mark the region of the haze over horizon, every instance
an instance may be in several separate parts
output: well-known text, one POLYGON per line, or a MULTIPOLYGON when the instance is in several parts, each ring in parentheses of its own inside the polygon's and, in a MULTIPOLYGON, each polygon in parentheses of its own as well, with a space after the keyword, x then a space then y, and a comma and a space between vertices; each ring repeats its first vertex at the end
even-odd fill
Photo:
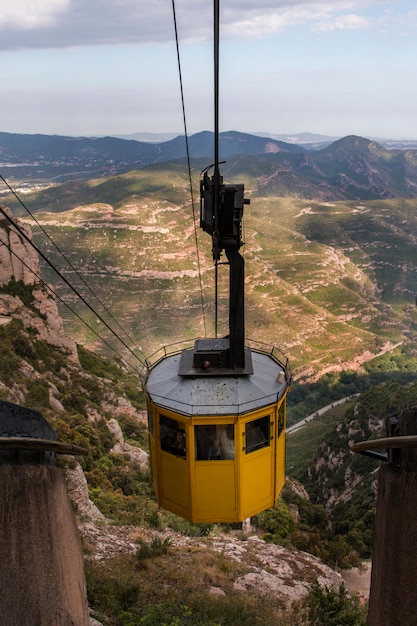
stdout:
MULTIPOLYGON (((354 134, 369 138, 416 139, 415 116, 417 101, 417 84, 412 80, 417 49, 417 9, 411 0, 220 0, 221 19, 220 72, 220 129, 252 133, 293 134, 308 132, 336 137, 354 134)), ((41 3, 24 0, 4 0, 0 17, 0 50, 3 74, 0 130, 4 132, 54 134, 72 136, 126 135, 142 132, 184 134, 183 128, 172 5, 168 0, 101 0, 99 8, 94 0, 45 0, 41 3)), ((213 3, 200 0, 177 0, 175 4, 179 38, 188 133, 192 134, 213 128, 213 3)))

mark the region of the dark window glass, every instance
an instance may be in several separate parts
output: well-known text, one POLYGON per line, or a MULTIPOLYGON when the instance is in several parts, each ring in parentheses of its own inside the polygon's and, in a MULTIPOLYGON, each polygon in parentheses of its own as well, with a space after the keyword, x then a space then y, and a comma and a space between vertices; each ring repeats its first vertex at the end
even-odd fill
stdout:
POLYGON ((195 438, 196 454, 195 456, 196 460, 210 460, 215 458, 215 449, 216 429, 216 425, 195 425, 195 438))
POLYGON ((234 424, 228 424, 226 425, 199 425, 195 426, 196 456, 196 460, 234 460, 235 456, 234 429, 234 424))
POLYGON ((245 427, 245 452, 249 453, 270 445, 270 416, 268 415, 247 423, 245 427))
POLYGON ((161 450, 168 452, 178 457, 186 458, 186 438, 185 431, 177 421, 165 416, 160 416, 160 438, 161 450))

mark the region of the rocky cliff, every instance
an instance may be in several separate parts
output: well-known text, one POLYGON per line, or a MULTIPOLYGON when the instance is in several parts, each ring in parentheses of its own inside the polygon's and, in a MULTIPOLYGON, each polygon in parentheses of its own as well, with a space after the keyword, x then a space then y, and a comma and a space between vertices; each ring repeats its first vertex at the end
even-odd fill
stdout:
MULTIPOLYGON (((0 286, 7 285, 12 277, 16 281, 22 281, 24 285, 33 285, 40 282, 40 274, 39 259, 37 253, 27 240, 11 224, 3 215, 0 221, 0 286)), ((29 240, 32 241, 32 231, 28 226, 19 221, 16 221, 20 229, 29 240)), ((12 212, 6 207, 2 207, 3 211, 12 219, 12 212)))
MULTIPOLYGON (((11 318, 20 319, 26 329, 34 331, 38 338, 64 351, 70 359, 77 361, 78 357, 75 343, 64 334, 63 325, 53 291, 42 281, 40 273, 39 258, 36 250, 27 240, 32 241, 32 233, 29 227, 17 219, 18 230, 7 220, 3 217, 0 221, 0 287, 4 293, 0 297, 0 324, 8 323, 11 318), (12 293, 19 294, 19 286, 21 294, 26 296, 26 302, 22 302, 22 298, 12 293), (27 298, 30 293, 30 307, 27 298), (19 231, 23 232, 24 236, 19 231)), ((12 218, 10 210, 3 208, 12 218)))

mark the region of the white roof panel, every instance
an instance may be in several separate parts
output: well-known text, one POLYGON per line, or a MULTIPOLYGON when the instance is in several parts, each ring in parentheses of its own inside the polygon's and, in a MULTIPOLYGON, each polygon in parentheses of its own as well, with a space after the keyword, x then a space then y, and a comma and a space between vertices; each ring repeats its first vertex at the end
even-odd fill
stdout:
POLYGON ((277 402, 289 385, 284 375, 278 383, 278 377, 281 372, 285 373, 283 368, 270 355, 252 351, 253 374, 236 377, 232 376, 205 376, 191 377, 178 375, 179 364, 181 355, 168 356, 159 362, 151 369, 145 385, 146 390, 154 404, 184 415, 192 416, 241 414, 256 410, 277 402))

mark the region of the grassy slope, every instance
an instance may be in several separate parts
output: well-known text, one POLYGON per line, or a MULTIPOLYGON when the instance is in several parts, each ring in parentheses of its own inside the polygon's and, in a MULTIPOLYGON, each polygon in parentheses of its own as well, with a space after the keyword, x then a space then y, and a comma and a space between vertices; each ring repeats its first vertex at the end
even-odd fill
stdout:
MULTIPOLYGON (((417 316, 413 303, 417 275, 413 262, 417 200, 322 203, 294 198, 258 197, 261 174, 242 159, 228 166, 230 182, 244 182, 252 204, 245 209, 244 235, 247 284, 246 325, 248 337, 280 346, 290 358, 296 373, 314 373, 326 367, 350 362, 365 351, 377 353, 386 342, 414 341, 417 316), (233 171, 240 171, 234 180, 233 171)), ((29 196, 27 202, 37 217, 146 355, 163 345, 204 334, 204 329, 190 194, 184 164, 170 164, 127 173, 113 178, 71 183, 29 196)), ((213 334, 213 274, 209 237, 197 230, 208 336, 213 334)), ((66 310, 62 309, 69 334, 96 349, 103 349, 96 337, 66 310)), ((227 270, 220 267, 219 333, 227 333, 227 270)), ((34 227, 35 241, 62 269, 65 265, 50 242, 34 227)), ((96 329, 105 333, 95 318, 70 295, 71 305, 96 329)), ((97 309, 101 309, 78 279, 71 279, 97 309)), ((56 278, 50 270, 45 271, 48 281, 56 284, 56 278)), ((198 189, 198 176, 196 172, 193 189, 198 189)), ((65 288, 58 285, 59 293, 65 295, 65 288)))

